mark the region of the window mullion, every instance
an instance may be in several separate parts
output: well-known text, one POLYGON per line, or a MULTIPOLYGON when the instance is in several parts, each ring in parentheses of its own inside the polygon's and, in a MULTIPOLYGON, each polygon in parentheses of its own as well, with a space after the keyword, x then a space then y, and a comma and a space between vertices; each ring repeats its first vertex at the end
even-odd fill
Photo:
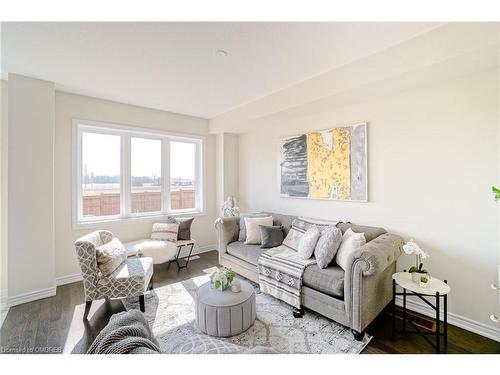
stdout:
POLYGON ((202 167, 201 163, 202 157, 202 151, 200 143, 196 143, 195 152, 195 205, 195 209, 200 212, 203 210, 203 190, 202 188, 203 184, 202 167))
POLYGON ((162 213, 171 213, 170 186, 170 139, 164 138, 162 142, 162 195, 162 213))
POLYGON ((122 135, 121 160, 121 201, 121 208, 120 217, 129 217, 131 213, 131 155, 130 136, 127 134, 122 135))

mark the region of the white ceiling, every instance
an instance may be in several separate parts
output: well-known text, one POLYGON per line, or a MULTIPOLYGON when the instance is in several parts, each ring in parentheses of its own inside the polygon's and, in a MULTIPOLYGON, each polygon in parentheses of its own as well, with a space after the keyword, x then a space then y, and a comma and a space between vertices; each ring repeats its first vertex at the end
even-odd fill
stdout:
POLYGON ((6 77, 9 72, 30 76, 55 82, 57 89, 152 108, 210 118, 311 77, 400 43, 440 25, 435 23, 2 23, 2 77, 6 77), (219 49, 227 50, 228 57, 218 57, 214 52, 219 49))

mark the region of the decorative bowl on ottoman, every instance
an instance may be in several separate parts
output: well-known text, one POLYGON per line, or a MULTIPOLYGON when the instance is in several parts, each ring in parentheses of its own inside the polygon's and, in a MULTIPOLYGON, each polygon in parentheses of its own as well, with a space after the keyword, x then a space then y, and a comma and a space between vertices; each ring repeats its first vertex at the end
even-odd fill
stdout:
POLYGON ((255 320, 256 314, 256 309, 255 294, 253 286, 244 280, 240 280, 241 287, 241 291, 237 293, 232 292, 230 288, 223 291, 217 290, 210 286, 210 281, 200 286, 196 292, 195 307, 196 322, 197 326, 202 332, 212 336, 223 337, 234 336, 246 330, 252 326, 255 320))

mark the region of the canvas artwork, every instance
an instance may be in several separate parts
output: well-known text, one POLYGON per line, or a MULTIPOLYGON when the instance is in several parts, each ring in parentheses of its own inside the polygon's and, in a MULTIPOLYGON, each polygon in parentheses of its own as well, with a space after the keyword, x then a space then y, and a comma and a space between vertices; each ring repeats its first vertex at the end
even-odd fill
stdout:
POLYGON ((285 197, 293 197, 314 198, 351 201, 367 201, 367 123, 360 123, 352 125, 307 133, 281 139, 280 184, 281 195, 285 197))

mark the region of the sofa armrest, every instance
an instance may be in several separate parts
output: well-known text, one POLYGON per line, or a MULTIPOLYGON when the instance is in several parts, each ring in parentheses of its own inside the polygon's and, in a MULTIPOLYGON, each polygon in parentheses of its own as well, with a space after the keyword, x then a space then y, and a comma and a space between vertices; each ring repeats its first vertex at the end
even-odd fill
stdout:
POLYGON ((225 217, 216 219, 214 225, 217 231, 218 235, 218 250, 220 254, 226 253, 226 248, 229 243, 233 242, 238 240, 239 230, 239 217, 225 217))
POLYGON ((349 327, 360 332, 377 316, 390 301, 392 297, 392 281, 391 277, 396 269, 396 260, 401 255, 402 251, 403 240, 400 236, 386 233, 379 236, 366 244, 353 253, 349 261, 349 266, 345 269, 344 288, 345 305, 349 320, 349 327))
POLYGON ((403 239, 397 235, 385 233, 362 246, 354 253, 350 261, 350 265, 349 269, 353 271, 356 265, 360 268, 363 276, 369 276, 381 273, 390 265, 398 259, 402 252, 403 239))

